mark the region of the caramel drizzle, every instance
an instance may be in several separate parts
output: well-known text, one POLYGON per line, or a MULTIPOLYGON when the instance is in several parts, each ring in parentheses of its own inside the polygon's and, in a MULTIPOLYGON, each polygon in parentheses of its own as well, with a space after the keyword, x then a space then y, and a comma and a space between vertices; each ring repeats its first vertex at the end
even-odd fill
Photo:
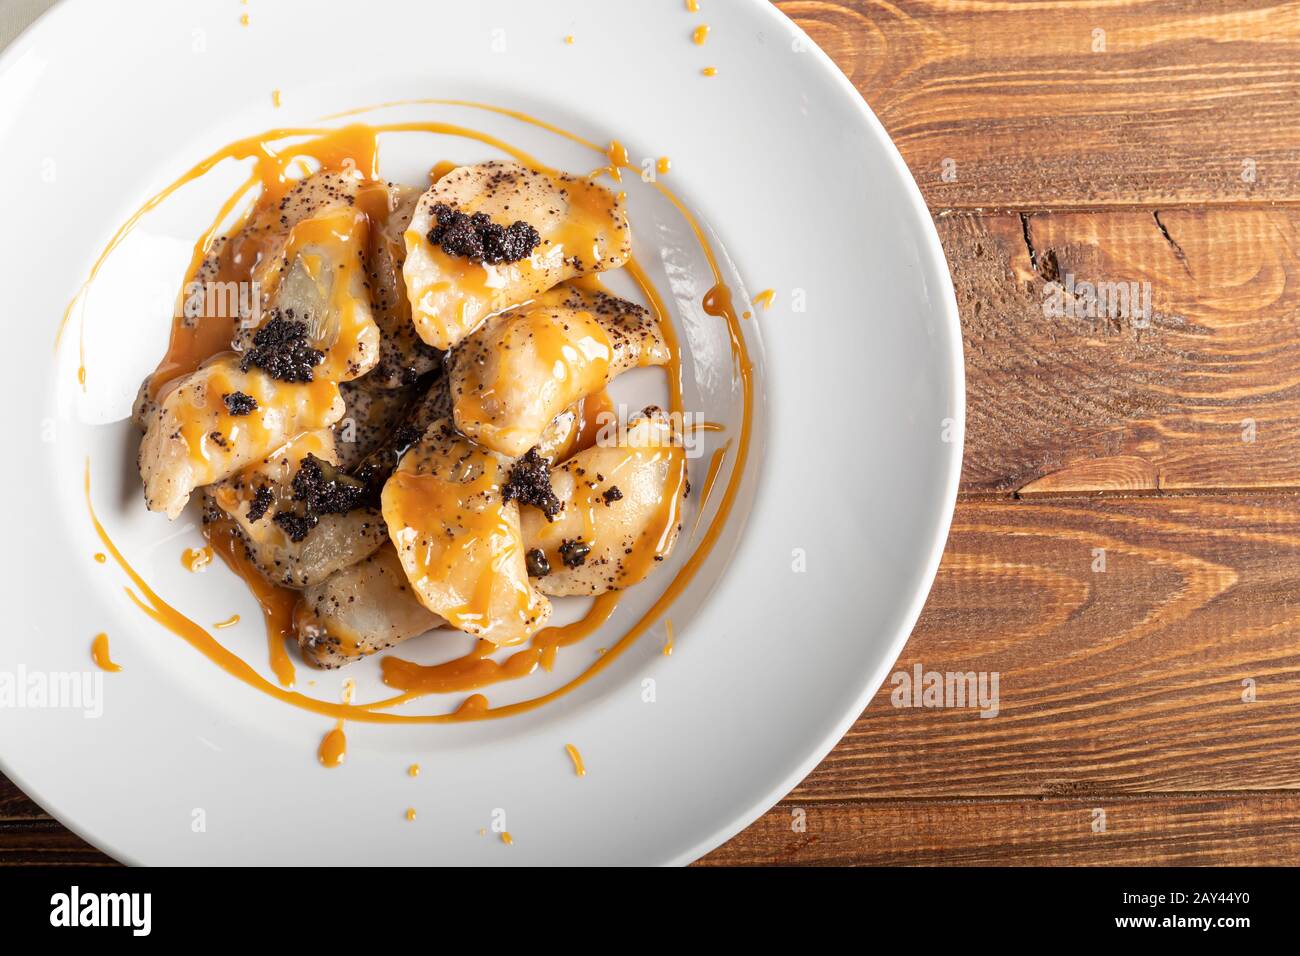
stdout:
MULTIPOLYGON (((689 223, 709 263, 715 282, 704 302, 705 313, 725 319, 737 375, 742 386, 743 410, 738 452, 724 495, 703 539, 653 606, 583 673, 547 694, 495 708, 480 694, 474 694, 452 713, 436 715, 398 715, 383 711, 424 695, 427 683, 458 691, 533 672, 537 664, 553 663, 555 649, 583 639, 607 620, 619 603, 618 591, 596 597, 587 616, 571 625, 548 628, 533 637, 530 647, 499 664, 488 660, 479 647, 462 659, 433 667, 457 671, 459 680, 425 676, 408 662, 386 657, 382 661, 385 683, 412 681, 415 688, 393 697, 365 704, 332 704, 287 689, 293 678, 278 688, 155 593, 125 559, 96 516, 90 494, 90 461, 86 459, 84 490, 89 515, 99 539, 140 593, 125 587, 127 595, 148 616, 183 639, 231 675, 287 704, 335 718, 378 723, 431 723, 500 718, 537 708, 587 683, 622 654, 665 612, 693 579, 725 525, 738 492, 752 434, 752 365, 730 294, 712 249, 697 220, 673 193, 660 183, 653 183, 689 223)), ((554 172, 528 154, 488 134, 452 124, 429 122, 409 122, 364 126, 357 124, 336 130, 286 129, 249 137, 218 150, 150 199, 119 229, 66 310, 59 333, 108 256, 142 216, 188 182, 206 173, 226 158, 255 158, 262 191, 259 200, 277 201, 292 184, 287 172, 299 156, 312 155, 325 168, 343 165, 343 159, 377 177, 377 134, 381 132, 426 132, 460 136, 497 148, 536 170, 554 172), (278 154, 268 145, 284 138, 318 136, 278 154), (361 154, 365 167, 354 158, 361 154)), ((681 367, 678 341, 662 299, 634 258, 626 266, 658 316, 672 357, 666 368, 673 411, 682 411, 681 367)), ((469 101, 412 99, 335 114, 337 118, 404 103, 424 102, 463 106, 509 116, 588 147, 612 159, 611 165, 628 168, 625 149, 603 149, 571 132, 513 110, 469 101)), ((665 495, 674 510, 680 494, 665 495)), ((210 247, 216 225, 201 242, 210 247)), ((238 205, 239 199, 231 197, 226 215, 238 205)), ((196 249, 195 262, 201 263, 205 254, 196 249)), ((679 480, 685 481, 684 457, 679 480)))
POLYGON ((182 566, 192 573, 197 573, 206 570, 214 555, 211 546, 197 549, 189 548, 182 553, 181 560, 182 566))
MULTIPOLYGON (((294 687, 296 671, 286 647, 290 641, 296 642, 293 618, 298 599, 297 592, 269 583, 253 565, 247 556, 246 550, 236 531, 233 520, 223 515, 203 525, 203 533, 209 542, 209 546, 235 574, 243 580, 257 601, 262 613, 266 630, 269 664, 281 687, 294 687)), ((219 628, 231 626, 240 619, 236 614, 232 620, 213 626, 219 628)))
POLYGON ((100 633, 92 640, 92 658, 97 666, 102 670, 109 672, 119 672, 122 668, 111 660, 109 648, 109 641, 106 633, 100 633))
POLYGON ((586 777, 586 768, 581 754, 575 746, 571 744, 566 744, 565 749, 573 764, 575 775, 582 777, 586 777))

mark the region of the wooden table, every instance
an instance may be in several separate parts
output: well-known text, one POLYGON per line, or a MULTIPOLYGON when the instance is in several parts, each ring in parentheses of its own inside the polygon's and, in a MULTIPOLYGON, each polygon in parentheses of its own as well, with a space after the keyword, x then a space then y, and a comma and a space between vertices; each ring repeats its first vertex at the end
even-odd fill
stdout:
MULTIPOLYGON (((779 805, 703 863, 1048 864, 1300 864, 1300 226, 1300 3, 1263 0, 1022 0, 779 0, 860 88, 900 148, 930 205, 950 262, 961 310, 967 363, 968 427, 961 499, 934 593, 897 667, 1000 674, 1000 714, 984 720, 972 709, 892 708, 888 684, 829 757, 779 805), (1046 316, 1046 285, 1075 281, 1151 283, 1151 316, 1046 316)), ((107 862, 0 779, 0 862, 107 862)))

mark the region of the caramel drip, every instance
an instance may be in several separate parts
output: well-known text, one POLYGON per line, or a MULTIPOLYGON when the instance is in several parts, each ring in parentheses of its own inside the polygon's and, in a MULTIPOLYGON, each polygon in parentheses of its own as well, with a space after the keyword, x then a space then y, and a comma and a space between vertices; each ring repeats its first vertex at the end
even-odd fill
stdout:
POLYGON ((99 633, 92 641, 92 657, 96 665, 102 670, 109 672, 117 672, 121 670, 120 666, 111 660, 107 633, 99 633))
POLYGON ((416 812, 414 808, 407 808, 405 815, 405 819, 409 822, 414 822, 416 819, 416 812))
POLYGON ((323 737, 318 749, 318 759, 322 766, 329 768, 339 767, 345 761, 347 752, 347 742, 343 727, 345 723, 340 719, 334 728, 323 737))
POLYGON ((775 290, 771 289, 766 289, 754 295, 753 299, 754 305, 762 305, 765 311, 769 309, 772 305, 775 297, 775 290))
POLYGON ((662 652, 664 656, 671 656, 674 649, 674 633, 671 619, 665 619, 666 640, 662 652))
POLYGON ((196 573, 206 570, 213 557, 213 549, 209 546, 197 549, 191 548, 186 550, 182 553, 181 560, 182 566, 192 573, 196 573))
POLYGON ((420 774, 421 769, 420 764, 416 763, 409 766, 407 772, 410 777, 415 778, 420 774))
POLYGON ((710 33, 710 27, 706 24, 702 24, 694 29, 692 39, 695 45, 700 46, 704 45, 710 33))
MULTIPOLYGON (((293 617, 298 598, 297 592, 270 584, 251 562, 233 520, 223 514, 204 524, 203 532, 210 544, 210 551, 214 551, 245 583, 259 604, 265 623, 270 667, 282 687, 293 687, 295 680, 295 668, 287 650, 288 641, 296 641, 293 617)), ((229 624, 215 626, 228 626, 238 621, 238 614, 229 624)))
POLYGON ((240 615, 237 613, 223 621, 217 622, 212 626, 216 629, 227 629, 234 626, 240 622, 240 615))
POLYGON ((474 694, 465 699, 456 712, 456 716, 465 716, 485 713, 489 708, 489 703, 486 697, 480 694, 474 694))
POLYGON ((621 169, 629 167, 628 151, 625 146, 617 140, 611 140, 606 150, 606 155, 609 161, 608 173, 617 183, 622 181, 621 169))
POLYGON ((499 648, 491 641, 479 640, 469 654, 442 664, 432 665, 420 665, 392 656, 386 656, 381 661, 382 678, 386 685, 415 695, 460 692, 486 687, 493 684, 526 676, 536 670, 541 658, 541 650, 532 646, 516 652, 499 663, 488 656, 499 648))
POLYGON ((577 436, 570 451, 562 457, 567 457, 595 446, 602 428, 613 421, 616 413, 613 401, 607 390, 603 388, 598 391, 585 397, 578 405, 578 425, 577 436))
POLYGON ((586 776, 586 769, 581 754, 575 746, 571 744, 566 744, 565 749, 573 764, 575 774, 580 777, 586 776))
POLYGON ((709 467, 700 493, 697 517, 692 530, 692 539, 698 529, 724 460, 730 446, 729 440, 724 446, 715 450, 712 454, 709 467))
POLYGON ((102 564, 106 563, 107 559, 107 555, 101 552, 97 552, 93 555, 93 559, 98 563, 102 564))
POLYGON ((570 624, 545 628, 533 637, 527 647, 514 653, 500 663, 487 657, 498 648, 489 641, 480 640, 469 654, 441 664, 421 665, 393 656, 386 656, 381 661, 381 672, 386 685, 415 696, 437 693, 451 693, 472 691, 530 674, 539 666, 548 671, 553 665, 558 649, 583 640, 601 626, 614 612, 621 596, 619 592, 612 591, 593 599, 592 606, 583 618, 570 624))
POLYGON ((702 71, 702 75, 706 77, 714 77, 718 75, 718 71, 716 67, 712 66, 707 66, 702 71))
POLYGON ((659 175, 665 175, 669 173, 672 167, 670 158, 666 156, 658 158, 656 165, 656 170, 659 175))

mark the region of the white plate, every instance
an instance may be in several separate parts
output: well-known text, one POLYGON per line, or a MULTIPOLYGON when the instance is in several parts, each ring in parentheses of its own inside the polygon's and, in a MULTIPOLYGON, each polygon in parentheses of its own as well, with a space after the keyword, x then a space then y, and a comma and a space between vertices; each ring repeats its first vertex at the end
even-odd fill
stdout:
MULTIPOLYGON (((2 480, 10 520, 2 576, 9 625, 0 648, 0 675, 87 673, 92 635, 106 631, 123 672, 103 676, 103 716, 50 706, 0 709, 0 768, 59 819, 121 861, 155 864, 304 863, 686 863, 730 838, 790 790, 832 747, 878 688, 915 622, 937 566, 954 502, 961 452, 963 389, 959 325, 945 262, 927 211, 899 155, 848 81, 791 23, 762 0, 706 0, 695 16, 679 0, 431 2, 372 0, 363 9, 335 0, 108 4, 67 0, 0 57, 0 177, 6 192, 0 260, 8 310, 9 463, 2 480), (113 561, 101 565, 81 494, 82 463, 90 455, 97 511, 129 559, 157 591, 203 625, 240 611, 244 622, 217 635, 265 673, 264 636, 248 593, 219 565, 199 581, 180 568, 180 550, 199 543, 191 511, 174 525, 144 510, 133 465, 130 398, 165 346, 170 305, 194 240, 235 175, 221 170, 152 211, 110 257, 56 352, 51 349, 61 313, 110 236, 143 200, 224 142, 269 128, 305 124, 344 108, 427 97, 483 101, 529 112, 603 143, 617 137, 639 158, 671 156, 670 184, 708 228, 739 301, 770 287, 777 300, 745 325, 757 388, 754 447, 724 539, 671 610, 676 653, 663 656, 664 622, 574 694, 526 715, 472 724, 408 726, 350 724, 348 764, 330 771, 318 766, 314 749, 331 722, 268 698, 223 672, 134 607, 113 561), (85 320, 86 392, 76 384, 78 326, 85 320), (577 778, 563 749, 572 742, 586 757, 588 776, 577 778), (698 23, 713 27, 703 48, 690 41, 698 23), (503 815, 513 846, 494 837, 503 815)), ((669 299, 686 351, 686 406, 729 425, 704 450, 735 436, 740 411, 723 325, 700 308, 711 279, 685 224, 650 188, 630 183, 636 251, 669 299)), ((692 549, 686 541, 602 631, 563 655, 557 671, 486 691, 494 705, 548 690, 590 663, 657 595, 692 549)), ((498 133, 556 165, 587 172, 596 157, 539 128, 464 107, 412 105, 365 118, 444 118, 498 133)), ((472 141, 405 138, 383 145, 384 174, 417 183, 437 159, 475 161, 493 154, 472 141)), ((359 700, 380 695, 374 659, 343 672, 299 674, 301 690, 334 702, 346 676, 357 678, 359 700)), ((446 651, 426 637, 401 651, 431 661, 446 651)), ((461 697, 410 704, 411 713, 447 710, 461 697)), ((708 456, 691 464, 699 488, 708 456)))

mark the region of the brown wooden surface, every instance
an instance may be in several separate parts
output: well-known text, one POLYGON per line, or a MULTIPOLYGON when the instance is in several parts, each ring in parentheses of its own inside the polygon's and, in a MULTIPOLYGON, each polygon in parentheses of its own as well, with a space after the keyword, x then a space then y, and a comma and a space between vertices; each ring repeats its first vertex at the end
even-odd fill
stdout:
MULTIPOLYGON (((778 0, 851 76, 893 136, 932 208, 957 289, 967 352, 968 423, 962 497, 934 592, 897 668, 999 672, 1001 710, 989 720, 968 709, 894 708, 887 685, 832 754, 781 804, 705 860, 704 864, 1300 864, 1300 358, 1300 2, 1196 0, 989 0, 778 0), (1152 283, 1151 322, 1045 317, 1045 284, 1071 274, 1090 281, 1152 283)), ((0 863, 105 861, 0 778, 0 863)))

